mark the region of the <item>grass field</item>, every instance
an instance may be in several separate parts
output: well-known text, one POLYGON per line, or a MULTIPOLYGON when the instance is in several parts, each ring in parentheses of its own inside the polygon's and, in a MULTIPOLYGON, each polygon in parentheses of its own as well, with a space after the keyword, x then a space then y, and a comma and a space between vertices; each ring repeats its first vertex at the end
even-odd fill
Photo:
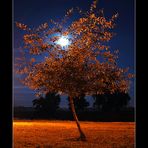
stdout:
POLYGON ((77 141, 76 139, 79 135, 75 122, 71 121, 40 121, 42 120, 36 121, 29 121, 25 120, 23 121, 14 121, 13 124, 13 139, 14 143, 13 144, 14 148, 68 148, 134 148, 135 138, 134 140, 135 132, 135 123, 133 122, 80 122, 81 126, 87 137, 87 141, 77 141))

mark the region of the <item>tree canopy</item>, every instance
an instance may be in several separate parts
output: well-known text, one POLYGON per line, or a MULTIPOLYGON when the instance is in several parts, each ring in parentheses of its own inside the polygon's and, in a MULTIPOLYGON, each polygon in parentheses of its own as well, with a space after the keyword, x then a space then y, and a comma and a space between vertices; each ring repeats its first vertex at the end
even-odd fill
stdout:
POLYGON ((81 10, 77 8, 76 10, 72 8, 66 14, 63 20, 59 22, 51 21, 52 25, 47 23, 42 24, 36 28, 30 28, 26 25, 17 22, 16 25, 21 29, 26 31, 23 37, 24 46, 22 52, 23 52, 22 57, 17 59, 17 72, 22 75, 21 80, 23 84, 34 90, 39 94, 45 94, 48 92, 57 92, 66 94, 73 97, 79 96, 82 94, 89 95, 96 94, 113 93, 116 91, 123 92, 127 92, 129 88, 129 81, 132 75, 128 73, 128 68, 119 68, 116 60, 118 57, 118 51, 111 52, 110 47, 106 45, 106 42, 110 41, 114 35, 112 31, 115 27, 115 21, 119 14, 113 14, 109 20, 105 18, 103 10, 96 11, 96 0, 94 0, 90 8, 90 10, 85 13, 81 10), (80 13, 80 18, 74 21, 66 28, 65 28, 64 24, 73 13, 74 10, 80 13), (69 37, 70 45, 64 49, 57 42, 61 36, 69 37), (43 58, 40 61, 38 58, 39 56, 43 58))

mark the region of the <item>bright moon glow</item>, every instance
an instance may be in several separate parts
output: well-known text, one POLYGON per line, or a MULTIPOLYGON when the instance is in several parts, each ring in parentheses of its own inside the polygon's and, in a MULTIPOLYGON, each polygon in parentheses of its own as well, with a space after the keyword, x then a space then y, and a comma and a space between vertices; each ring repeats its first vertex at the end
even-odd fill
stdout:
POLYGON ((69 45, 70 43, 67 37, 62 36, 57 42, 57 44, 61 45, 62 47, 65 46, 69 45))

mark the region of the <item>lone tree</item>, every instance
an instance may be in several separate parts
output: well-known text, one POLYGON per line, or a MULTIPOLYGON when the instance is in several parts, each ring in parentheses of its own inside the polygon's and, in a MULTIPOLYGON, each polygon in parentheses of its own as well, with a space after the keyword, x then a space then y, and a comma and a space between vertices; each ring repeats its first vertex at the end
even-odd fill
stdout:
POLYGON ((44 98, 43 96, 42 96, 38 98, 33 100, 32 103, 33 101, 33 106, 37 114, 40 115, 47 117, 54 117, 56 111, 59 107, 60 101, 60 96, 55 93, 47 93, 44 98))
POLYGON ((72 112, 78 128, 80 135, 79 140, 86 140, 86 137, 80 126, 80 124, 76 114, 73 99, 78 96, 82 94, 88 95, 99 94, 108 93, 106 92, 113 93, 116 91, 127 92, 129 88, 129 79, 132 75, 128 73, 128 69, 119 68, 116 62, 117 56, 117 52, 111 53, 109 46, 105 45, 105 43, 111 40, 114 35, 111 31, 115 26, 115 21, 118 15, 118 14, 113 15, 110 19, 106 19, 104 15, 103 10, 96 10, 97 1, 95 0, 90 7, 89 11, 85 12, 78 8, 74 9, 70 9, 66 14, 63 20, 59 22, 51 21, 52 25, 48 25, 48 23, 41 24, 39 27, 31 29, 28 26, 21 23, 16 23, 17 27, 27 32, 23 37, 24 46, 23 47, 22 57, 17 59, 17 68, 18 68, 17 72, 22 75, 21 82, 27 86, 31 89, 35 90, 38 95, 44 94, 48 92, 57 92, 65 94, 69 96, 72 112), (80 17, 71 23, 68 28, 65 28, 64 23, 67 22, 69 17, 73 14, 74 10, 80 13, 80 17), (69 45, 64 47, 66 41, 69 40, 69 45), (61 42, 62 39, 62 43, 60 46, 59 41, 61 42), (63 40, 64 37, 68 40, 63 40))

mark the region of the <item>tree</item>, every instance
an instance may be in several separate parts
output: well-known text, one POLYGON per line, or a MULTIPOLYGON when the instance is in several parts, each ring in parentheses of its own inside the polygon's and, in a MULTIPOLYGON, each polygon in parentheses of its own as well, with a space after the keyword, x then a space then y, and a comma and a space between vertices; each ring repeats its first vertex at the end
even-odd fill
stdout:
POLYGON ((54 116, 56 111, 59 107, 60 101, 60 96, 55 93, 47 93, 45 96, 45 98, 42 96, 38 98, 33 100, 32 103, 33 101, 33 105, 34 109, 38 112, 36 113, 43 115, 41 116, 50 117, 48 116, 52 117, 54 116))
POLYGON ((130 97, 128 93, 118 92, 116 92, 112 94, 102 94, 94 95, 93 97, 95 101, 93 105, 96 107, 97 107, 98 111, 119 111, 125 107, 126 107, 131 98, 130 97))
MULTIPOLYGON (((74 100, 74 104, 76 111, 85 111, 83 110, 89 106, 89 102, 87 100, 86 102, 85 95, 86 94, 82 94, 78 97, 75 97, 74 100)), ((69 103, 68 102, 69 109, 71 109, 69 97, 67 98, 69 103)))
POLYGON ((80 124, 76 114, 73 99, 78 96, 82 94, 89 95, 96 94, 113 93, 116 91, 127 92, 129 88, 129 81, 131 76, 132 75, 128 73, 128 69, 119 68, 116 61, 117 57, 117 52, 113 52, 109 51, 109 46, 105 45, 106 42, 110 41, 114 34, 111 30, 115 27, 115 21, 118 15, 118 14, 113 15, 110 19, 106 19, 104 15, 103 10, 97 11, 96 8, 97 2, 98 1, 94 0, 91 6, 89 11, 84 12, 78 8, 77 10, 81 16, 79 18, 71 23, 68 28, 65 28, 64 24, 72 14, 75 9, 70 9, 67 13, 63 20, 59 22, 51 21, 51 23, 55 25, 52 27, 46 23, 43 24, 36 28, 31 29, 26 25, 17 22, 16 25, 21 29, 27 31, 27 32, 23 37, 24 44, 22 57, 18 59, 18 73, 23 75, 22 76, 21 82, 25 85, 34 90, 39 94, 50 92, 57 92, 66 94, 69 96, 72 112, 78 128, 80 135, 79 140, 86 140, 86 137, 80 126, 80 124), (57 43, 60 37, 69 37, 70 45, 64 48, 58 44, 57 43), (27 54, 29 56, 23 56, 27 54))

